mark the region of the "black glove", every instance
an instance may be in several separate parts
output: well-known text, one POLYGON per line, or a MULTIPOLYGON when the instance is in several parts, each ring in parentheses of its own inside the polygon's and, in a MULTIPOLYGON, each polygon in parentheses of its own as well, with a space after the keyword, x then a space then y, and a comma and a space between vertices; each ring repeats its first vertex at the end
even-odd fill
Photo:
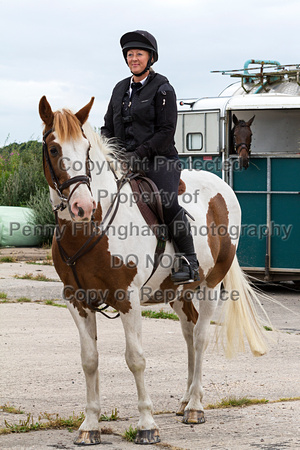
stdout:
POLYGON ((148 161, 147 158, 145 158, 141 159, 137 152, 133 151, 134 152, 124 152, 122 155, 124 162, 125 167, 127 170, 131 169, 131 171, 135 173, 139 173, 143 175, 145 175, 145 171, 147 170, 147 165, 148 161))

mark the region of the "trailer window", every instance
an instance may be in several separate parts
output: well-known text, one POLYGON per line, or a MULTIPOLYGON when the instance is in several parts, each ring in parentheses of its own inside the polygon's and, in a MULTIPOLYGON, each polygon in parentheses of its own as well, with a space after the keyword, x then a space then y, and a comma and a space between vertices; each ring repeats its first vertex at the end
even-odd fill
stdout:
POLYGON ((187 135, 187 139, 186 144, 187 150, 192 151, 198 150, 198 151, 202 150, 203 146, 203 137, 202 133, 188 133, 187 135))
POLYGON ((175 137, 176 148, 180 154, 185 153, 190 153, 194 152, 194 154, 201 153, 215 154, 220 152, 221 145, 220 140, 221 140, 220 129, 220 111, 189 111, 187 112, 179 112, 175 137))

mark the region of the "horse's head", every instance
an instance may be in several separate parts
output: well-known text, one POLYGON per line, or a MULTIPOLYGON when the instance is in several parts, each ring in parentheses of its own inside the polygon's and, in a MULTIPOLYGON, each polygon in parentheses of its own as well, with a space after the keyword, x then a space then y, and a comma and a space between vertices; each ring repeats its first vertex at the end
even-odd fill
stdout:
POLYGON ((249 165, 250 152, 252 136, 252 132, 250 126, 252 125, 255 115, 247 122, 240 120, 233 113, 233 121, 235 126, 232 131, 233 135, 234 148, 239 157, 239 165, 241 169, 243 168, 247 169, 249 165))
POLYGON ((45 96, 40 99, 39 110, 40 116, 45 125, 43 139, 43 154, 44 170, 45 176, 51 189, 51 200, 57 209, 62 209, 68 207, 72 220, 77 221, 87 221, 91 220, 96 204, 90 189, 89 152, 90 145, 82 130, 82 126, 86 121, 94 101, 94 96, 88 104, 75 114, 68 110, 52 112, 52 109, 45 96))

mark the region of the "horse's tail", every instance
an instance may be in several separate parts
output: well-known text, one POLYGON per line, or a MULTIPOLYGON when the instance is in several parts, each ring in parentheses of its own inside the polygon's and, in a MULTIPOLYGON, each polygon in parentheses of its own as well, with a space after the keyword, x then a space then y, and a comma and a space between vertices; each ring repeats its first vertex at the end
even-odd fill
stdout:
POLYGON ((223 326, 217 327, 226 340, 226 355, 229 359, 238 351, 245 351, 244 342, 244 335, 246 336, 251 350, 254 356, 260 356, 266 353, 268 349, 266 338, 266 333, 263 327, 255 309, 255 303, 257 303, 267 317, 267 316, 254 289, 250 285, 245 275, 240 267, 236 255, 231 266, 223 281, 224 288, 229 298, 224 303, 221 322, 223 326))

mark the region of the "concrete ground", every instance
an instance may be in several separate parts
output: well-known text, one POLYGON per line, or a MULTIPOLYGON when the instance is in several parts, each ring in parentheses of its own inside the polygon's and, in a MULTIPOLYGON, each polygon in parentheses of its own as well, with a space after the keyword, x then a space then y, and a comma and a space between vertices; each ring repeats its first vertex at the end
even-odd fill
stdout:
MULTIPOLYGON (((211 325, 211 339, 205 356, 203 381, 204 389, 204 407, 229 397, 267 399, 269 403, 237 408, 215 409, 206 409, 206 424, 192 426, 182 424, 179 417, 174 414, 185 388, 186 378, 186 349, 178 321, 143 318, 143 343, 147 360, 146 381, 156 414, 155 419, 160 429, 161 443, 146 448, 187 449, 300 449, 299 426, 300 400, 291 401, 299 396, 299 383, 300 295, 291 284, 281 286, 270 286, 264 289, 270 297, 281 302, 285 307, 268 301, 262 301, 276 330, 268 333, 271 337, 269 354, 255 359, 249 352, 239 355, 236 359, 226 360, 221 350, 216 351, 214 347, 214 336, 215 326, 211 325)), ((39 415, 45 412, 66 418, 84 411, 85 401, 85 382, 81 365, 78 332, 67 309, 45 304, 47 299, 60 302, 62 286, 52 265, 27 264, 24 257, 15 255, 16 263, 0 263, 0 295, 8 301, 0 304, 0 405, 9 405, 21 409, 26 414, 11 414, 0 410, 0 428, 26 419, 29 412, 37 421, 39 415), (31 274, 31 278, 42 273, 53 281, 43 281, 16 279, 15 275, 31 274)), ((126 442, 121 436, 130 425, 135 428, 138 420, 137 399, 134 380, 124 360, 124 335, 120 318, 112 321, 98 315, 98 343, 102 413, 109 415, 117 408, 119 420, 112 422, 102 422, 101 427, 110 427, 114 434, 103 434, 101 448, 116 449, 137 449, 136 444, 126 442)), ((0 435, 0 449, 72 449, 79 448, 72 443, 77 433, 66 430, 49 430, 0 435)), ((45 259, 47 254, 37 253, 29 259, 45 259)), ((158 305, 150 309, 161 309, 170 310, 169 305, 158 305)), ((0 248, 0 260, 4 255, 0 248)))

